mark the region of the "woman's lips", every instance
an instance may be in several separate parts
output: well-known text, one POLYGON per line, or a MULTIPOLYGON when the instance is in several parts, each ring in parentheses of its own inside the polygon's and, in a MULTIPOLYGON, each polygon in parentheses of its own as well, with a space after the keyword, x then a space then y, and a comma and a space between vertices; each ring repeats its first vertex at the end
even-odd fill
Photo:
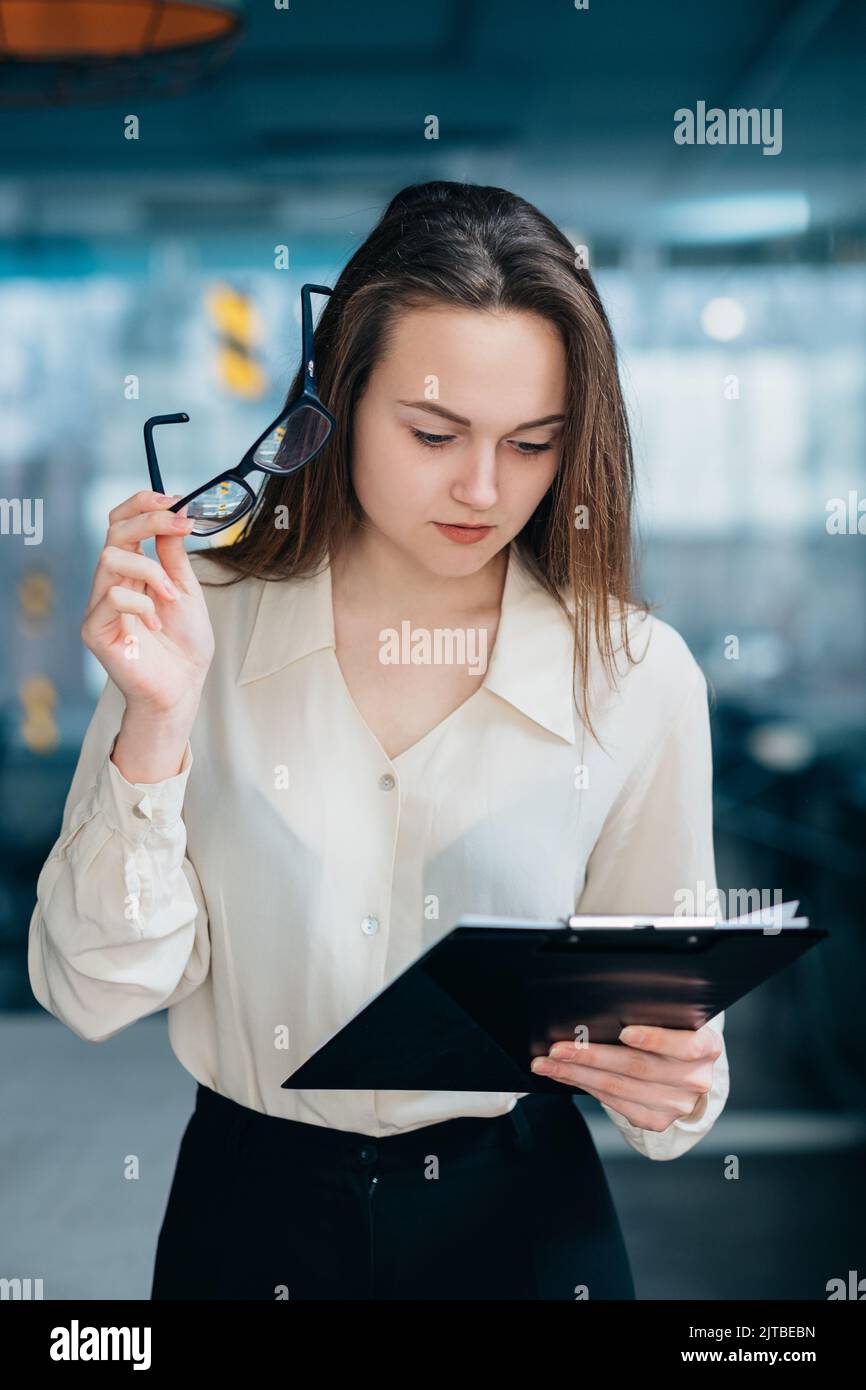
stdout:
POLYGON ((449 539, 459 544, 471 544, 476 543, 488 535, 493 528, 492 526, 484 526, 472 527, 434 522, 434 524, 441 533, 449 539))

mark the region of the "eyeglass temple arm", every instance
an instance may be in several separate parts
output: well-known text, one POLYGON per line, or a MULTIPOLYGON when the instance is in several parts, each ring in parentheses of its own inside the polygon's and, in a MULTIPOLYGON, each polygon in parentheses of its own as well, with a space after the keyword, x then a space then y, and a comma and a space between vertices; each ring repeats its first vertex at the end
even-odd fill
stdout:
POLYGON ((173 414, 160 415, 149 418, 144 425, 144 437, 146 454, 150 478, 153 490, 161 493, 165 492, 156 455, 153 437, 153 428, 157 425, 172 423, 184 423, 189 421, 189 417, 185 412, 173 414))
POLYGON ((310 297, 311 293, 331 295, 333 291, 328 287, 312 284, 305 284, 302 288, 302 338, 304 358, 304 373, 306 386, 316 388, 316 369, 315 364, 312 314, 310 297))

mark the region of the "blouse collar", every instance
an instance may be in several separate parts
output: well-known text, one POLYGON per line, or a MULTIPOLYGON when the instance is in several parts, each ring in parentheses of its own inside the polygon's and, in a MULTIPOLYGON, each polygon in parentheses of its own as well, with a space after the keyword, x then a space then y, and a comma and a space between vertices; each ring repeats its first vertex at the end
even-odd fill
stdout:
MULTIPOLYGON (((483 683, 487 689, 568 743, 575 743, 575 711, 572 696, 572 630, 570 620, 532 574, 514 544, 510 543, 499 625, 483 683)), ((238 686, 269 676, 319 649, 335 647, 330 563, 313 576, 289 581, 264 581, 252 632, 237 681, 238 686)))

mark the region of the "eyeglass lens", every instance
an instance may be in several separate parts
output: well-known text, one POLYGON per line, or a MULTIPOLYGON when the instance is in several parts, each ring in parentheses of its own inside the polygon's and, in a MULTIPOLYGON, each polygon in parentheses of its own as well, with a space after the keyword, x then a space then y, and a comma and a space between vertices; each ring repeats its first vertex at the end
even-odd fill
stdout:
MULTIPOLYGON (((285 414, 257 447, 253 460, 255 466, 265 466, 276 472, 290 472, 300 467, 316 452, 328 435, 330 423, 324 415, 312 406, 304 405, 285 414)), ((192 498, 185 507, 186 515, 196 523, 196 534, 205 534, 232 524, 246 514, 251 504, 249 495, 238 483, 231 480, 224 480, 192 498)))
POLYGON ((184 512, 190 520, 195 521, 196 534, 204 534, 232 523, 242 517, 250 507, 250 497, 244 488, 232 480, 223 480, 214 486, 196 495, 184 506, 184 512))
POLYGON ((253 463, 257 466, 263 466, 282 472, 298 468, 314 454, 327 436, 330 426, 329 422, 323 414, 312 406, 304 405, 287 413, 260 443, 253 457, 253 463))

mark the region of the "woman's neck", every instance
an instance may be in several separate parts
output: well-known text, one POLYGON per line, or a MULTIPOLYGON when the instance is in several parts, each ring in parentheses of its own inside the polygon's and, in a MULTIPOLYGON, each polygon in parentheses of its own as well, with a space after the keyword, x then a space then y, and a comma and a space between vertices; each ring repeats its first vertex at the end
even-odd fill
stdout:
POLYGON ((405 552, 394 546, 378 532, 358 528, 332 562, 332 585, 347 607, 370 614, 392 614, 397 607, 404 616, 418 619, 426 616, 436 620, 464 621, 499 610, 507 571, 509 546, 505 547, 475 574, 455 577, 439 576, 417 564, 405 552))

